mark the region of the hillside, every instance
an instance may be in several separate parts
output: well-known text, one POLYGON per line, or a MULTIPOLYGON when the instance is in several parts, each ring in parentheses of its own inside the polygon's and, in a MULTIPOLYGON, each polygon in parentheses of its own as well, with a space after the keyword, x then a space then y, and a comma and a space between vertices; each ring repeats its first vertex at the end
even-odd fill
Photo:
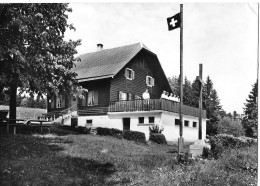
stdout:
MULTIPOLYGON (((47 112, 47 110, 46 109, 32 108, 21 107, 17 107, 16 109, 17 113, 17 118, 33 118, 37 119, 39 117, 37 116, 42 116, 42 114, 46 114, 47 112)), ((3 110, 9 110, 9 106, 4 105, 0 105, 0 111, 3 110)))
MULTIPOLYGON (((194 160, 188 163, 180 163, 176 160, 177 152, 177 146, 162 145, 152 144, 146 145, 112 137, 93 135, 80 135, 72 134, 68 131, 69 135, 63 136, 56 136, 55 134, 41 135, 18 135, 0 136, 0 185, 166 185, 195 185, 199 186, 204 185, 256 185, 257 181, 257 177, 255 171, 245 170, 240 169, 240 165, 246 162, 257 163, 257 148, 253 147, 245 150, 237 151, 229 153, 223 158, 218 160, 194 160), (237 156, 235 153, 240 153, 239 160, 237 156)), ((58 128, 51 132, 59 133, 58 128)))

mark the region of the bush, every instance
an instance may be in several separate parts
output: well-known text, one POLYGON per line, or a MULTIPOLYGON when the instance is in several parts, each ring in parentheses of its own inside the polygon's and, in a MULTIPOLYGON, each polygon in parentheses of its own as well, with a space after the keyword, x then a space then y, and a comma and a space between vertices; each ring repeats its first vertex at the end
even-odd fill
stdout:
POLYGON ((112 128, 107 128, 97 127, 97 128, 96 130, 98 135, 111 136, 116 137, 120 139, 122 139, 122 131, 118 129, 112 128))
POLYGON ((118 129, 112 128, 111 130, 110 128, 111 134, 111 136, 121 139, 122 139, 122 133, 124 132, 118 129))
POLYGON ((111 129, 107 128, 98 127, 96 128, 97 132, 97 135, 102 135, 106 136, 107 135, 111 136, 112 134, 111 129))
POLYGON ((153 133, 160 133, 161 134, 164 129, 162 128, 160 129, 158 125, 153 125, 155 126, 149 127, 150 134, 153 133))
POLYGON ((151 141, 158 144, 167 144, 166 140, 164 135, 159 133, 151 133, 149 139, 151 141))
POLYGON ((133 141, 142 143, 146 143, 146 141, 145 134, 141 132, 135 131, 123 131, 123 137, 124 139, 133 141))
POLYGON ((209 148, 207 147, 203 147, 202 156, 203 159, 207 159, 211 157, 211 152, 209 148))
POLYGON ((76 127, 72 130, 76 132, 77 132, 81 134, 90 134, 90 129, 89 129, 85 127, 80 126, 76 127))
POLYGON ((211 150, 214 157, 217 158, 221 155, 224 150, 228 148, 240 148, 248 146, 250 146, 257 143, 257 141, 251 138, 245 137, 235 137, 232 135, 223 134, 219 134, 210 138, 211 150))
POLYGON ((245 132, 244 133, 244 129, 241 123, 241 121, 237 120, 232 120, 232 119, 228 117, 225 117, 223 118, 219 121, 217 126, 218 126, 217 128, 218 134, 228 134, 232 135, 236 137, 240 136, 244 136, 245 132))

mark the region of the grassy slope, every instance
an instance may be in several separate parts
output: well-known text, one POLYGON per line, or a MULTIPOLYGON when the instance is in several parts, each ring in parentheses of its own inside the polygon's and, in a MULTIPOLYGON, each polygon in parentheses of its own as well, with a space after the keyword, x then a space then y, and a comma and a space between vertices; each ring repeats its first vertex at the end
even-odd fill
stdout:
MULTIPOLYGON (((42 116, 42 114, 46 114, 47 112, 47 110, 46 109, 32 108, 21 107, 17 107, 16 109, 17 113, 17 118, 34 118, 34 116, 37 120, 38 116, 42 116)), ((9 110, 9 106, 1 105, 0 106, 0 110, 9 110)))
POLYGON ((204 185, 208 184, 213 185, 245 185, 256 184, 256 176, 254 171, 238 169, 238 165, 244 162, 243 158, 247 157, 252 164, 256 163, 257 157, 255 148, 249 150, 251 155, 240 153, 240 160, 236 162, 237 151, 233 152, 223 159, 217 161, 195 162, 185 166, 177 163, 176 158, 176 147, 172 146, 152 144, 148 146, 129 141, 116 139, 111 137, 106 137, 91 135, 72 135, 48 138, 41 138, 27 135, 19 135, 15 136, 0 136, 0 185, 204 185), (231 160, 236 163, 230 166, 231 160), (227 161, 229 156, 231 159, 227 161))

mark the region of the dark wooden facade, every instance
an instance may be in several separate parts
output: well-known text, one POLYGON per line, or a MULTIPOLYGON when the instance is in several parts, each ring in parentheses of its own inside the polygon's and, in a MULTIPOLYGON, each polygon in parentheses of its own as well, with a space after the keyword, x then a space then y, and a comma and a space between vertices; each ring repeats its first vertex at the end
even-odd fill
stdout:
MULTIPOLYGON (((111 101, 119 101, 119 91, 126 93, 131 96, 126 99, 130 100, 134 100, 136 96, 142 97, 143 92, 148 89, 151 99, 159 99, 163 90, 171 92, 170 87, 158 60, 157 56, 150 52, 146 50, 141 50, 131 61, 116 74, 113 78, 109 78, 89 81, 84 81, 80 83, 81 87, 88 89, 88 91, 98 91, 98 105, 88 106, 87 103, 83 103, 83 101, 87 101, 88 93, 85 94, 85 99, 77 99, 77 110, 85 110, 99 108, 108 108, 111 101), (127 79, 125 76, 125 69, 127 68, 132 69, 135 74, 135 78, 132 80, 127 79), (154 78, 154 86, 152 87, 147 86, 146 81, 146 76, 150 76, 154 78)), ((64 107, 60 108, 56 108, 56 97, 52 98, 53 103, 48 102, 48 112, 59 111, 72 107, 71 101, 71 97, 65 95, 65 103, 64 107), (54 104, 54 108, 51 107, 51 104, 54 104)))
POLYGON ((157 58, 154 54, 150 53, 144 50, 137 54, 124 68, 123 67, 120 71, 111 81, 110 97, 110 101, 119 101, 119 91, 122 91, 126 93, 130 93, 133 97, 129 100, 133 100, 135 95, 142 97, 143 92, 148 89, 151 99, 156 99, 160 98, 163 90, 171 92, 171 90, 166 78, 165 77, 161 67, 157 58), (131 80, 125 78, 125 68, 132 69, 135 73, 135 79, 131 80), (155 82, 154 86, 152 87, 147 86, 146 81, 146 76, 150 76, 154 78, 155 82))

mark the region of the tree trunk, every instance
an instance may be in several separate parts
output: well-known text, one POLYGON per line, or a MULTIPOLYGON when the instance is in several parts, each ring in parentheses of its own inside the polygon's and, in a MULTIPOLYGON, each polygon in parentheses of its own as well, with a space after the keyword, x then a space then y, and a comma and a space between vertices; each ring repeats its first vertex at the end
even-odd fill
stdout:
POLYGON ((9 109, 9 119, 11 119, 10 123, 14 123, 16 122, 12 119, 16 119, 16 102, 17 86, 17 81, 14 81, 11 86, 10 96, 9 109))

